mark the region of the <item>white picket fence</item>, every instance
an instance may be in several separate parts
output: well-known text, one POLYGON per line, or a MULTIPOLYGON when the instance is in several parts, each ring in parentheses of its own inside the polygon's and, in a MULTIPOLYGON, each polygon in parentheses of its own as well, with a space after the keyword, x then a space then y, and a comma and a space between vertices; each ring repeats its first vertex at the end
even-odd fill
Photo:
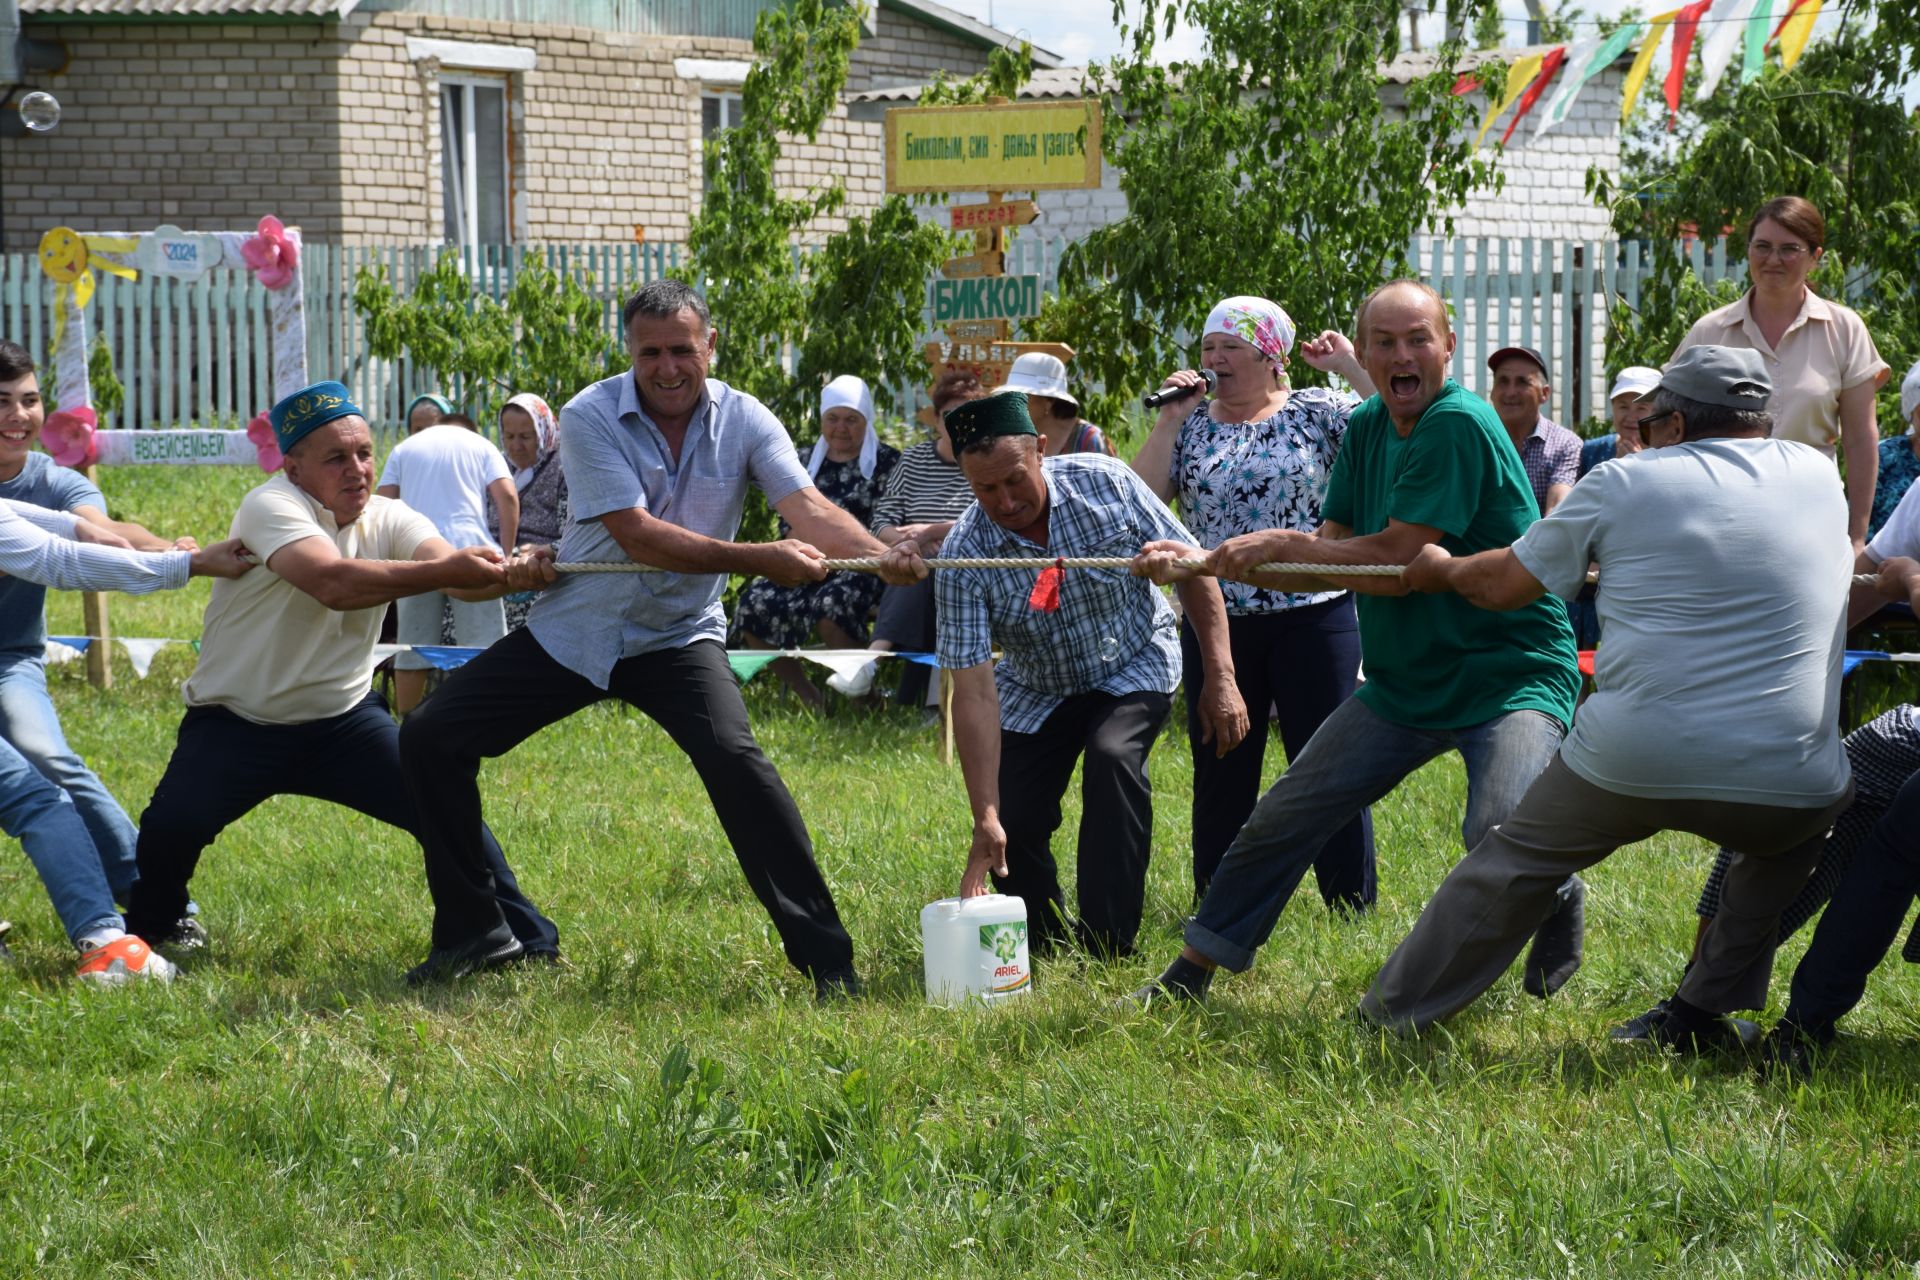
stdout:
MULTIPOLYGON (((1572 425, 1605 413, 1605 330, 1608 301, 1621 293, 1636 304, 1648 264, 1639 243, 1420 239, 1410 247, 1414 266, 1452 303, 1459 340, 1454 359, 1454 377, 1476 392, 1486 390, 1485 358, 1507 344, 1537 347, 1548 362, 1555 390, 1549 413, 1572 425)), ((107 343, 127 401, 116 426, 239 426, 271 403, 267 292, 247 274, 224 273, 188 283, 149 275, 131 283, 103 273, 89 311, 90 329, 107 343)), ((407 360, 379 361, 366 352, 364 326, 350 299, 360 270, 382 264, 405 291, 447 248, 436 245, 309 246, 302 252, 310 375, 344 380, 380 425, 396 423, 409 400, 425 390, 444 390, 407 360)), ((583 277, 601 301, 609 344, 617 343, 618 306, 635 287, 679 267, 685 252, 679 245, 604 244, 461 247, 463 270, 489 294, 502 297, 530 255, 583 277)), ((52 319, 52 287, 31 254, 0 255, 0 333, 44 357, 52 319)), ((1008 273, 1040 275, 1045 290, 1054 288, 1063 241, 1027 236, 1010 244, 1008 273)), ((1724 242, 1690 247, 1696 272, 1709 282, 1744 270, 1744 261, 1729 261, 1724 242)))

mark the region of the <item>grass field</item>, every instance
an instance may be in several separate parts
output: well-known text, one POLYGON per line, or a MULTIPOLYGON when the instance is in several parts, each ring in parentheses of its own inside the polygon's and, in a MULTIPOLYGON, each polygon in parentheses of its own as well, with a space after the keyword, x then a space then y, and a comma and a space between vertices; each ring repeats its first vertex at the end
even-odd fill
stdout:
MULTIPOLYGON (((1691 906, 1709 851, 1685 837, 1638 846, 1591 873, 1589 964, 1560 997, 1541 1005, 1507 979, 1445 1033, 1406 1045, 1359 1032, 1344 1016, 1457 853, 1463 781, 1456 760, 1437 761, 1377 809, 1383 899, 1370 918, 1342 922, 1303 894, 1250 974, 1219 984, 1208 1015, 1119 1012, 1111 1004, 1171 956, 1186 903, 1189 759, 1178 736, 1155 750, 1156 843, 1142 956, 1110 966, 1043 962, 1032 998, 986 1011, 929 1010, 919 995, 918 907, 955 886, 969 829, 962 785, 916 717, 800 716, 763 676, 747 693, 763 741, 800 801, 874 991, 866 1002, 821 1010, 782 959, 685 761, 643 717, 601 706, 545 732, 483 774, 490 817, 531 895, 560 923, 571 969, 499 975, 420 995, 398 978, 423 953, 428 907, 415 846, 394 832, 320 803, 279 799, 225 833, 194 882, 214 942, 170 989, 84 991, 37 880, 18 851, 0 863, 0 913, 14 920, 20 966, 0 979, 0 1275, 65 1277, 550 1276, 1920 1275, 1920 977, 1897 963, 1877 975, 1840 1054, 1810 1084, 1760 1083, 1738 1064, 1669 1058, 1604 1043, 1605 1028, 1669 989, 1692 936, 1691 906)), ((136 817, 170 753, 190 651, 173 647, 137 682, 122 657, 106 694, 62 668, 54 691, 70 736, 136 817)), ((151 468, 105 476, 114 509, 168 532, 219 536, 248 473, 151 468)), ((205 584, 168 598, 113 601, 116 630, 132 636, 196 636, 205 584)), ((53 630, 79 630, 77 599, 54 601, 53 630)), ((1804 938, 1781 957, 1781 988, 1804 938)))

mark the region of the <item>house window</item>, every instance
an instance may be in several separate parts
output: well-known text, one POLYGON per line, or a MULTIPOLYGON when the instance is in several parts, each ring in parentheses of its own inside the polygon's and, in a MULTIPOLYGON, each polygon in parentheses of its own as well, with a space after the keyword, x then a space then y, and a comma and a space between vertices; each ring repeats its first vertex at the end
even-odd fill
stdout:
POLYGON ((712 139, 713 135, 720 130, 738 126, 741 122, 742 99, 738 93, 718 92, 705 92, 701 95, 702 111, 702 143, 712 139))
POLYGON ((442 178, 445 239, 456 244, 499 244, 510 242, 508 162, 509 152, 507 80, 500 78, 442 76, 440 81, 442 136, 442 178))

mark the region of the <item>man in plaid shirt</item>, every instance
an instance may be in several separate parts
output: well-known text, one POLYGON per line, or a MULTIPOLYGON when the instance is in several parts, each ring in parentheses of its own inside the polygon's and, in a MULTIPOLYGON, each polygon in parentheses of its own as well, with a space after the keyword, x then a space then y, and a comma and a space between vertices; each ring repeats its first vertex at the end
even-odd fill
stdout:
POLYGON ((1539 352, 1530 348, 1512 347, 1496 351, 1487 362, 1495 380, 1488 398, 1518 451, 1542 517, 1550 513, 1564 499, 1578 479, 1582 442, 1575 433, 1546 419, 1541 412, 1551 392, 1545 363, 1539 352))
MULTIPOLYGON (((1152 822, 1147 756, 1169 713, 1182 668, 1175 614, 1157 586, 1125 569, 943 569, 935 581, 939 665, 953 672, 956 739, 974 818, 974 834, 960 894, 983 894, 988 882, 1026 902, 1032 946, 1042 955, 1071 934, 1098 957, 1131 954, 1141 919, 1152 822), (1078 920, 1069 919, 1050 846, 1074 764, 1084 753, 1083 810, 1078 843, 1078 920)), ((1166 545, 1191 544, 1192 536, 1125 464, 1100 454, 1045 457, 1022 393, 1008 392, 954 407, 945 422, 976 501, 948 533, 939 554, 947 558, 1136 557, 1166 545)), ((1223 601, 1215 580, 1202 578, 1177 588, 1205 655, 1201 714, 1217 752, 1232 750, 1248 731, 1247 712, 1234 682, 1223 601)), ((891 549, 899 567, 925 574, 916 544, 908 538, 891 549)))

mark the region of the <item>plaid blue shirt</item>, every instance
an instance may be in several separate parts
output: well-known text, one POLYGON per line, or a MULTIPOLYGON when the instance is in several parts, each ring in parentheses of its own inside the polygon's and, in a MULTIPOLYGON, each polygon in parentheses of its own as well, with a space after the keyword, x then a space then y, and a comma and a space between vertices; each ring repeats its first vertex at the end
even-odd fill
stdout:
MULTIPOLYGON (((1141 691, 1171 692, 1180 684, 1181 658, 1175 615, 1162 590, 1124 570, 1066 569, 1057 612, 1031 609, 1028 599, 1042 570, 939 570, 935 576, 939 665, 952 670, 988 663, 997 644, 1004 656, 994 671, 1004 731, 1035 733, 1066 697, 1097 690, 1115 695, 1141 691)), ((1147 541, 1169 539, 1191 544, 1196 540, 1124 462, 1103 455, 1077 454, 1046 458, 1042 465, 1049 493, 1048 544, 1045 548, 991 522, 976 503, 961 516, 941 547, 942 557, 1133 557, 1147 541)))

